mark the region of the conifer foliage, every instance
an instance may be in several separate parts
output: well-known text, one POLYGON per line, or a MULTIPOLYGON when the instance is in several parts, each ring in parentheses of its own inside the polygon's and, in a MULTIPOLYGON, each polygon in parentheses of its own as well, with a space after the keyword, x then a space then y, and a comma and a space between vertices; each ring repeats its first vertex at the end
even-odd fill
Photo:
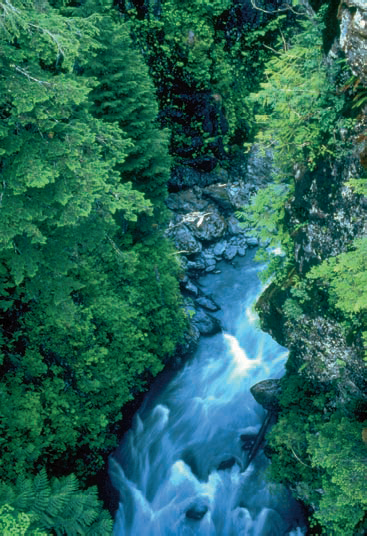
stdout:
POLYGON ((7 1, 1 2, 0 109, 0 312, 2 319, 0 342, 2 380, 0 384, 1 412, 0 436, 3 519, 12 526, 28 527, 24 534, 53 530, 58 534, 108 534, 111 526, 97 504, 95 491, 79 492, 75 476, 47 481, 43 465, 49 475, 63 476, 73 472, 84 479, 95 474, 116 442, 116 424, 122 417, 122 408, 163 366, 163 360, 172 354, 186 322, 180 306, 176 262, 160 228, 164 213, 162 206, 169 169, 166 135, 155 126, 157 107, 147 70, 131 43, 129 33, 108 2, 104 7, 96 2, 82 8, 53 7, 46 2, 7 1), (33 500, 34 496, 45 499, 41 505, 33 500), (97 520, 104 528, 92 530, 97 520))

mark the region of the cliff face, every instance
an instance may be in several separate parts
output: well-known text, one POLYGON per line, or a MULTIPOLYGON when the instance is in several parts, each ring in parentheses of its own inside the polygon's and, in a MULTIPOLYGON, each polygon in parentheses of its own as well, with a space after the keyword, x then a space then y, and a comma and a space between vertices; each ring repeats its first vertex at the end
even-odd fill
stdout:
MULTIPOLYGON (((281 409, 278 422, 269 436, 273 478, 288 484, 294 492, 309 508, 319 526, 310 534, 361 535, 367 532, 366 507, 366 494, 367 380, 365 356, 362 332, 366 330, 366 309, 361 309, 353 322, 335 306, 329 286, 323 281, 308 276, 312 267, 319 266, 326 260, 351 250, 356 240, 367 236, 367 198, 353 190, 349 182, 350 178, 361 178, 367 176, 367 133, 366 104, 361 104, 354 111, 355 122, 352 130, 338 132, 345 145, 344 156, 337 160, 326 156, 312 171, 299 165, 293 167, 294 190, 285 207, 283 223, 292 238, 291 268, 287 275, 269 285, 257 303, 263 328, 289 349, 288 371, 282 380, 281 409)), ((338 14, 340 23, 340 38, 332 47, 327 60, 329 65, 338 60, 343 52, 354 76, 351 83, 359 96, 352 102, 362 101, 367 92, 367 5, 365 0, 347 0, 340 3, 338 14)))
MULTIPOLYGON (((318 381, 329 381, 343 378, 339 385, 342 392, 347 384, 353 389, 363 390, 365 379, 365 366, 361 359, 360 342, 345 336, 337 320, 329 315, 327 304, 321 302, 327 298, 321 294, 312 294, 313 303, 298 325, 284 314, 284 304, 289 297, 295 275, 301 280, 312 266, 349 249, 354 239, 367 235, 367 200, 364 196, 355 194, 347 181, 351 178, 364 176, 367 166, 366 157, 367 121, 363 108, 359 113, 353 132, 345 137, 345 144, 352 148, 341 161, 324 160, 312 171, 296 165, 294 169, 294 195, 286 205, 284 222, 291 232, 294 243, 294 271, 290 275, 289 281, 282 285, 271 284, 260 299, 258 305, 261 314, 263 327, 279 341, 290 349, 293 364, 299 367, 307 363, 301 374, 318 381)), ((363 0, 351 0, 340 4, 341 28, 340 43, 335 43, 328 60, 333 62, 341 49, 346 52, 347 59, 362 87, 367 81, 367 6, 363 0)))
POLYGON ((360 80, 362 84, 367 84, 367 5, 365 0, 341 0, 339 9, 340 17, 340 27, 341 31, 340 40, 340 44, 345 53, 349 63, 353 72, 360 80))

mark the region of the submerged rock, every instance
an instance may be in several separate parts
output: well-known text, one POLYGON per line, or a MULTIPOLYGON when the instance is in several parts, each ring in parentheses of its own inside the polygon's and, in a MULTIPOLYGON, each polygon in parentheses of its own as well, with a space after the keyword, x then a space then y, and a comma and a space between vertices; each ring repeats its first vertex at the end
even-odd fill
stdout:
POLYGON ((229 261, 233 259, 237 254, 238 250, 237 246, 233 245, 228 245, 223 254, 223 257, 227 260, 229 261))
POLYGON ((213 312, 218 311, 220 308, 213 300, 207 297, 203 296, 200 297, 195 300, 197 304, 207 310, 213 312))
POLYGON ((241 446, 242 450, 251 450, 255 442, 257 435, 249 434, 241 434, 240 439, 242 444, 241 446))
POLYGON ((222 461, 219 465, 217 469, 220 470, 224 470, 229 469, 233 467, 237 461, 235 457, 232 457, 222 461))
POLYGON ((205 504, 196 504, 198 505, 194 505, 187 510, 186 513, 186 517, 193 520, 201 520, 207 512, 209 507, 205 504))

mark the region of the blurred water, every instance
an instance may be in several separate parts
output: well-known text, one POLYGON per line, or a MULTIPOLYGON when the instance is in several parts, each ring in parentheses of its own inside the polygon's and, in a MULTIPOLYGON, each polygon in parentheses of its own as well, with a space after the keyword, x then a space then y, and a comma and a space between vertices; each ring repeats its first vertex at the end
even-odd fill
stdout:
POLYGON ((242 448, 241 435, 256 435, 265 417, 265 411, 255 401, 249 391, 250 387, 263 379, 281 377, 287 354, 271 337, 259 330, 252 306, 262 287, 257 276, 259 269, 250 255, 233 265, 221 264, 222 274, 210 274, 200 280, 200 287, 222 307, 216 315, 221 321, 224 332, 215 336, 201 339, 198 350, 192 360, 157 393, 149 396, 135 417, 132 428, 126 433, 120 446, 110 459, 109 472, 113 485, 119 490, 121 503, 115 520, 114 535, 121 536, 269 536, 304 534, 300 528, 304 523, 301 510, 284 487, 267 483, 264 474, 269 462, 261 450, 245 471, 247 454, 242 448))

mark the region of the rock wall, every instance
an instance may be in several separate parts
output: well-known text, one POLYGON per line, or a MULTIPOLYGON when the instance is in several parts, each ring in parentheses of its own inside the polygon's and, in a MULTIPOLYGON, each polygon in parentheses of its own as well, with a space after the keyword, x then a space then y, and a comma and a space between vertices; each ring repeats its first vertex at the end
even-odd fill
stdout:
MULTIPOLYGON (((367 235, 367 198, 355 194, 347 182, 350 178, 366 176, 367 162, 367 123, 366 106, 359 111, 355 127, 349 138, 343 133, 345 145, 352 148, 341 162, 326 159, 313 171, 294 167, 295 194, 285 208, 285 224, 293 230, 295 268, 289 275, 289 279, 280 286, 274 283, 269 286, 259 300, 258 304, 263 328, 274 336, 279 343, 288 347, 290 351, 289 369, 301 370, 300 374, 314 382, 337 383, 339 391, 339 399, 335 401, 336 405, 347 404, 349 396, 366 397, 365 387, 366 375, 361 342, 354 337, 346 335, 338 318, 330 314, 326 296, 321 289, 312 289, 310 304, 298 321, 290 320, 285 313, 286 300, 290 298, 293 281, 302 279, 312 266, 349 249, 354 239, 367 235)), ((342 49, 363 91, 367 85, 367 4, 365 0, 348 0, 340 2, 339 15, 341 23, 340 42, 335 43, 329 55, 328 61, 335 61, 342 49)))
POLYGON ((341 31, 340 38, 340 44, 347 57, 350 66, 353 72, 360 80, 362 84, 367 85, 367 2, 364 0, 341 0, 339 8, 340 27, 341 31))

